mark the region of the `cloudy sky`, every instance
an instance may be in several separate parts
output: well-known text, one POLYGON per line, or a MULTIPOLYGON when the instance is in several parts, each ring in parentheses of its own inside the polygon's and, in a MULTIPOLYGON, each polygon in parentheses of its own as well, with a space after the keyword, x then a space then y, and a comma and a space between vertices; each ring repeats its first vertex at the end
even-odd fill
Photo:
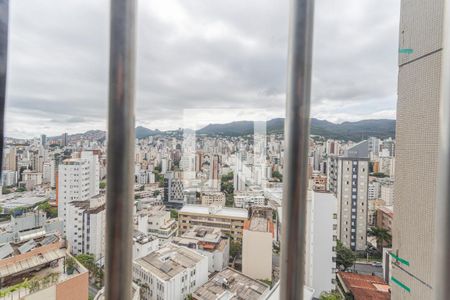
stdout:
MULTIPOLYGON (((284 115, 288 24, 288 0, 232 0, 222 1, 200 0, 138 0, 136 111, 137 124, 151 128, 170 129, 182 127, 187 118, 216 122, 247 119, 266 119, 284 115)), ((74 133, 92 129, 106 129, 109 31, 109 0, 18 0, 10 2, 10 31, 6 123, 6 136, 31 137, 41 134, 58 135, 64 132, 74 133)), ((312 116, 337 122, 374 118, 395 118, 399 12, 400 0, 316 0, 312 116)))

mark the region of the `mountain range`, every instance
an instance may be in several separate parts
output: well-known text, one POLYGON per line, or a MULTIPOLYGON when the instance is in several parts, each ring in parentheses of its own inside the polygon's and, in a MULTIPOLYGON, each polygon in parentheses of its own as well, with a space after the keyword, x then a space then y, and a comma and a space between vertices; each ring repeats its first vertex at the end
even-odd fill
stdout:
MULTIPOLYGON (((395 138, 395 132, 396 120, 384 119, 365 120, 353 122, 345 122, 338 124, 323 120, 312 118, 310 134, 333 139, 359 141, 371 136, 377 137, 382 139, 390 137, 395 138)), ((210 124, 199 130, 197 130, 197 134, 202 135, 241 136, 253 134, 254 128, 254 121, 236 121, 223 124, 210 124)), ((154 130, 139 126, 135 129, 136 138, 141 139, 149 136, 181 134, 181 131, 161 131, 157 129, 154 130)), ((84 133, 73 134, 68 137, 72 140, 85 139, 97 140, 106 138, 106 132, 99 130, 91 130, 84 133)), ((284 133, 284 118, 276 118, 271 120, 267 121, 266 125, 268 134, 284 133)), ((60 139, 60 136, 48 138, 51 139, 60 139)))
MULTIPOLYGON (((395 131, 396 121, 388 119, 365 120, 354 122, 345 122, 338 124, 323 120, 312 118, 310 131, 312 135, 316 135, 334 139, 359 141, 366 138, 372 136, 384 139, 390 137, 395 138, 395 131)), ((197 131, 197 134, 235 136, 252 134, 254 129, 254 123, 251 121, 239 121, 223 124, 210 124, 203 128, 197 131)), ((283 133, 284 129, 284 118, 277 118, 267 121, 267 133, 283 133)))

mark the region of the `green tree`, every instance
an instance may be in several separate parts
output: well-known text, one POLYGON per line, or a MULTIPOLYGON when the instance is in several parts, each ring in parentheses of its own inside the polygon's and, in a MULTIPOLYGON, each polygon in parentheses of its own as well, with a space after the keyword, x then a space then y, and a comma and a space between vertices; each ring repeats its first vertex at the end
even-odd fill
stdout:
POLYGON ((101 181, 99 184, 99 188, 101 189, 105 189, 106 187, 106 181, 101 181))
POLYGON ((336 263, 337 267, 344 270, 344 271, 353 266, 354 262, 356 261, 356 257, 354 253, 348 248, 344 246, 342 242, 339 240, 337 241, 336 250, 336 263))
POLYGON ((376 238, 377 246, 379 250, 386 244, 386 246, 390 247, 392 242, 392 237, 388 230, 384 228, 376 227, 372 227, 368 229, 368 235, 376 238))
POLYGON ((322 292, 319 299, 322 300, 339 300, 343 299, 341 295, 338 292, 334 291, 332 292, 322 292))
POLYGON ((174 220, 178 220, 178 211, 174 209, 173 208, 170 212, 171 218, 176 219, 174 220))
POLYGON ((277 179, 281 182, 283 181, 283 177, 281 173, 277 171, 275 171, 272 173, 272 177, 273 177, 277 179))
POLYGON ((160 191, 159 190, 155 190, 153 193, 153 197, 158 197, 156 196, 160 195, 160 191))
POLYGON ((11 189, 5 186, 3 186, 2 189, 2 194, 6 195, 7 194, 11 193, 12 191, 11 189))
POLYGON ((20 187, 16 189, 16 192, 24 192, 28 190, 24 187, 20 187))
POLYGON ((230 241, 230 256, 234 258, 239 255, 241 255, 242 251, 242 246, 240 242, 234 241, 230 241))
POLYGON ((57 216, 57 208, 50 205, 49 201, 47 201, 38 205, 38 209, 42 210, 42 211, 46 212, 47 217, 50 218, 56 218, 57 216))

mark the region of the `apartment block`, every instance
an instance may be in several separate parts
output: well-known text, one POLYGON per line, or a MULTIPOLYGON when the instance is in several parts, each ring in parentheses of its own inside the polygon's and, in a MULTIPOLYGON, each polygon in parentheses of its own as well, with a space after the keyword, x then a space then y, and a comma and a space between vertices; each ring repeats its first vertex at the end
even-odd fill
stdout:
POLYGON ((178 221, 180 234, 184 234, 195 226, 202 226, 214 228, 219 228, 223 233, 229 235, 233 240, 242 241, 244 223, 248 218, 248 213, 247 209, 222 207, 207 207, 199 205, 185 205, 179 212, 179 217, 178 221))
POLYGON ((329 190, 336 194, 338 201, 338 237, 346 247, 348 247, 354 251, 364 251, 366 248, 367 237, 368 191, 369 164, 368 141, 363 141, 347 149, 342 156, 333 156, 329 158, 328 181, 329 179, 329 190))
POLYGON ((198 287, 207 282, 208 278, 208 258, 192 250, 185 247, 180 247, 173 244, 168 244, 167 246, 144 257, 138 259, 133 262, 133 279, 137 284, 147 287, 141 290, 141 299, 146 300, 154 299, 159 300, 183 300, 188 295, 193 293, 198 287))
POLYGON ((202 205, 209 206, 213 205, 216 206, 225 206, 226 198, 225 199, 225 194, 222 192, 202 192, 200 196, 202 205))
POLYGON ((92 254, 96 260, 101 259, 105 254, 105 226, 106 222, 105 209, 105 203, 104 196, 99 195, 87 201, 75 201, 68 203, 67 216, 67 223, 66 236, 69 250, 73 255, 84 254, 92 254))
POLYGON ((228 266, 229 256, 229 239, 225 237, 220 229, 216 228, 197 226, 194 227, 179 237, 175 237, 172 242, 180 246, 184 246, 195 250, 208 258, 208 271, 211 273, 221 271, 228 266))

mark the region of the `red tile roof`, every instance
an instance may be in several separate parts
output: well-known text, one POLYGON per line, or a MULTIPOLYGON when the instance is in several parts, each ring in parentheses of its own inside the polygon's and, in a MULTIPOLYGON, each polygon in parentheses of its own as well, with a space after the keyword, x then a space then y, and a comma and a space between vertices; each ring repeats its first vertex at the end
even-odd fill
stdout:
POLYGON ((353 295, 355 300, 390 300, 390 294, 391 293, 387 292, 389 287, 384 281, 384 280, 376 276, 369 275, 365 275, 353 273, 342 272, 338 272, 338 277, 343 287, 353 295))

